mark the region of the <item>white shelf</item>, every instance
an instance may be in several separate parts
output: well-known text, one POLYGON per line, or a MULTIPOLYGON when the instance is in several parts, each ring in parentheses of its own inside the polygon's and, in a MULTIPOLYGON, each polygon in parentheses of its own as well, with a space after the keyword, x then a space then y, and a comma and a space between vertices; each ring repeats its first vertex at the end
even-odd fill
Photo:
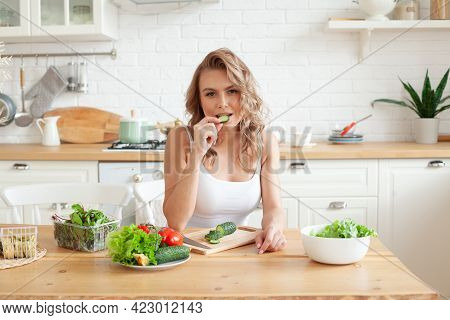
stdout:
POLYGON ((417 30, 450 30, 450 20, 396 20, 380 21, 358 20, 329 20, 327 26, 327 31, 338 32, 360 32, 360 50, 359 59, 360 61, 370 54, 370 43, 371 33, 375 31, 404 30, 412 29, 417 30))

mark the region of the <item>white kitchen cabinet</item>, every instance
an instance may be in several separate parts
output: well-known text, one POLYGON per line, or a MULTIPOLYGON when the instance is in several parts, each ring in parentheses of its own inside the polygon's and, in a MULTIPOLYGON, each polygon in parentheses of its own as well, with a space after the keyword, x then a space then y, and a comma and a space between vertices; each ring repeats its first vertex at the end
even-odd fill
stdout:
POLYGON ((377 196, 377 186, 378 178, 377 174, 378 160, 367 160, 285 160, 281 161, 281 169, 279 174, 282 197, 314 197, 318 196, 322 197, 333 196, 377 196))
POLYGON ((0 37, 3 41, 7 41, 7 39, 15 37, 20 37, 30 35, 31 29, 31 24, 29 20, 30 14, 30 4, 29 0, 4 0, 0 4, 0 37))
POLYGON ((371 228, 377 229, 377 197, 371 197, 350 198, 344 197, 330 197, 328 198, 300 198, 299 213, 299 218, 297 228, 302 228, 309 225, 328 224, 336 220, 341 220, 348 217, 357 223, 365 225, 371 228))
MULTIPOLYGON (((298 216, 298 200, 293 198, 282 198, 282 206, 285 212, 286 222, 286 227, 290 228, 294 228, 297 226, 298 216)), ((249 215, 248 225, 257 228, 261 228, 261 224, 263 215, 262 207, 260 207, 249 215)))
MULTIPOLYGON (((98 182, 98 168, 97 161, 21 161, 0 161, 0 187, 12 185, 39 183, 68 182, 98 182)), ((51 224, 51 215, 55 212, 51 204, 40 206, 43 224, 51 224)), ((0 223, 9 223, 13 221, 10 216, 11 211, 0 198, 0 223)), ((22 218, 24 223, 32 223, 31 216, 31 208, 25 207, 22 212, 22 218)))
POLYGON ((54 37, 66 41, 91 41, 112 40, 118 38, 118 11, 116 6, 109 0, 19 0, 20 4, 15 0, 8 1, 16 4, 12 5, 16 11, 20 12, 21 18, 14 18, 12 26, 8 26, 0 23, 0 36, 5 43, 28 42, 53 42, 57 41, 54 37))
POLYGON ((378 228, 382 242, 397 255, 408 268, 426 282, 447 297, 450 296, 450 237, 450 195, 449 191, 450 179, 450 159, 396 159, 394 160, 380 160, 379 217, 378 228))

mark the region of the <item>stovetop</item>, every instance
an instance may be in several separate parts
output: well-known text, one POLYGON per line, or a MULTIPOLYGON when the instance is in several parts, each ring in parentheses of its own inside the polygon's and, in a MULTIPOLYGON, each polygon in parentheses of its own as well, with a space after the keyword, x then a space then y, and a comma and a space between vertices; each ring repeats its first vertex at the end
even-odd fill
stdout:
POLYGON ((114 142, 111 146, 104 150, 107 151, 140 151, 144 150, 153 151, 164 151, 166 142, 166 140, 150 140, 144 143, 130 143, 114 142))

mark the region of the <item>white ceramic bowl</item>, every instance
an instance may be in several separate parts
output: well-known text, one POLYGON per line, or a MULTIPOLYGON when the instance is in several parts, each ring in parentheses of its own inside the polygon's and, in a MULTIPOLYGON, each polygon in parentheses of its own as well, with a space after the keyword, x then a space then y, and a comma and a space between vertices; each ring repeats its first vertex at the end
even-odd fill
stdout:
POLYGON ((339 265, 355 263, 361 260, 367 253, 370 243, 370 236, 358 238, 324 238, 311 236, 311 231, 315 233, 322 230, 327 224, 310 226, 301 229, 301 235, 304 247, 306 252, 311 259, 322 263, 339 265))
POLYGON ((390 19, 385 16, 389 13, 395 8, 396 4, 396 0, 358 0, 360 9, 364 12, 370 16, 366 20, 385 21, 390 19))

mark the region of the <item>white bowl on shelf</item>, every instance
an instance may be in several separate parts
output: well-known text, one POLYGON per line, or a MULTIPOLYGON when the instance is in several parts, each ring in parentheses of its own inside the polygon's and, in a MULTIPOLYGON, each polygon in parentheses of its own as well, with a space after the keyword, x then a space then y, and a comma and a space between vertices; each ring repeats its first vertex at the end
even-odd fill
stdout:
POLYGON ((301 236, 304 247, 307 254, 312 260, 322 263, 328 264, 341 265, 354 263, 363 259, 367 252, 370 244, 370 236, 358 238, 324 238, 313 236, 311 236, 311 232, 315 233, 324 229, 328 225, 325 224, 321 225, 315 225, 306 227, 301 229, 301 236))
POLYGON ((355 0, 353 1, 359 4, 359 8, 369 16, 366 20, 377 21, 386 21, 390 19, 386 15, 390 13, 395 7, 398 1, 395 0, 355 0))

